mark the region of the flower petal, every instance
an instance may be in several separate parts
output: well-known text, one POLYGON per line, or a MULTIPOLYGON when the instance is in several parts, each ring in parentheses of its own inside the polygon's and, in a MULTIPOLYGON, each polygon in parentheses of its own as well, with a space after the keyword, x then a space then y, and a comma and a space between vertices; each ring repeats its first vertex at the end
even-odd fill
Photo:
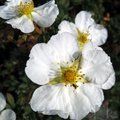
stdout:
POLYGON ((108 35, 107 31, 103 26, 98 24, 95 24, 93 25, 89 28, 90 38, 94 45, 95 44, 99 46, 105 43, 108 35))
POLYGON ((99 85, 104 89, 108 89, 112 87, 114 85, 115 81, 115 75, 114 70, 112 64, 110 60, 110 57, 101 49, 93 49, 95 50, 84 51, 83 56, 82 69, 84 73, 89 80, 93 82, 92 83, 98 84, 99 85))
MULTIPOLYGON (((21 1, 19 0, 7 0, 6 4, 9 5, 16 6, 14 5, 19 5, 21 1)), ((25 0, 21 0, 23 1, 25 0)))
POLYGON ((52 68, 53 70, 54 64, 54 63, 58 63, 59 59, 55 56, 55 53, 50 46, 46 45, 48 44, 40 43, 42 44, 38 44, 33 47, 30 53, 30 58, 27 62, 27 64, 25 70, 26 73, 29 78, 34 82, 40 85, 42 85, 48 83, 50 79, 49 77, 49 73, 50 73, 53 71, 49 68, 51 68, 51 64, 53 64, 52 68))
POLYGON ((89 99, 87 98, 81 90, 79 86, 76 90, 74 89, 73 91, 69 91, 70 101, 72 108, 70 115, 70 118, 76 120, 81 120, 82 119, 90 112, 91 106, 89 99))
POLYGON ((19 18, 15 18, 7 21, 8 24, 12 25, 13 29, 14 28, 20 29, 23 33, 29 33, 34 31, 34 26, 32 20, 31 22, 31 18, 30 20, 27 16, 24 15, 19 18))
POLYGON ((72 34, 76 36, 77 38, 77 29, 75 25, 76 24, 74 24, 71 22, 65 20, 63 21, 62 21, 58 27, 59 29, 59 33, 67 32, 72 34))
POLYGON ((67 33, 63 33, 52 36, 49 42, 48 41, 48 45, 49 45, 54 48, 54 49, 57 53, 59 55, 60 63, 67 62, 71 61, 71 60, 73 57, 74 53, 76 53, 79 49, 77 44, 76 39, 74 36, 69 33, 65 32, 67 33))
POLYGON ((58 114, 61 117, 65 119, 67 119, 69 115, 71 119, 75 119, 79 120, 86 116, 89 112, 90 111, 90 107, 89 100, 79 91, 81 90, 77 90, 77 93, 73 87, 65 86, 64 86, 60 84, 59 85, 53 86, 49 86, 47 85, 40 87, 37 89, 35 91, 30 102, 31 108, 35 111, 42 112, 44 114, 50 115, 54 115, 58 114))
POLYGON ((1 111, 5 108, 6 104, 6 102, 5 98, 1 92, 0 94, 0 111, 1 111))
POLYGON ((89 12, 85 11, 82 11, 80 12, 76 15, 75 22, 76 25, 80 31, 81 32, 87 32, 89 27, 93 24, 94 24, 94 21, 91 16, 93 15, 89 12))
POLYGON ((15 8, 9 5, 3 5, 5 6, 0 6, 0 17, 4 19, 10 19, 17 16, 16 11, 15 13, 15 8))
POLYGON ((7 109, 3 111, 2 112, 0 116, 0 120, 16 120, 16 115, 14 111, 10 109, 7 109))
POLYGON ((111 88, 115 83, 115 73, 113 72, 114 73, 110 75, 108 79, 102 86, 102 88, 106 90, 111 88))
MULTIPOLYGON (((65 93, 62 91, 66 89, 64 87, 59 85, 55 86, 50 86, 46 85, 41 87, 40 87, 37 89, 35 91, 30 102, 31 108, 35 111, 42 112, 43 114, 54 115, 58 113, 59 113, 64 116, 60 116, 66 118, 68 117, 68 113, 67 113, 69 109, 67 108, 69 104, 69 97, 68 100, 66 95, 65 97, 65 93)), ((67 93, 67 90, 66 91, 67 93)))
POLYGON ((102 89, 99 88, 93 84, 89 83, 81 85, 80 89, 81 89, 83 93, 87 96, 91 104, 91 112, 97 112, 102 104, 102 103, 104 99, 104 97, 102 89))
POLYGON ((56 5, 54 0, 51 0, 51 1, 41 6, 34 9, 36 11, 32 12, 32 14, 33 18, 36 24, 37 24, 41 27, 47 27, 51 26, 54 22, 56 18, 59 13, 59 11, 57 5, 56 5))

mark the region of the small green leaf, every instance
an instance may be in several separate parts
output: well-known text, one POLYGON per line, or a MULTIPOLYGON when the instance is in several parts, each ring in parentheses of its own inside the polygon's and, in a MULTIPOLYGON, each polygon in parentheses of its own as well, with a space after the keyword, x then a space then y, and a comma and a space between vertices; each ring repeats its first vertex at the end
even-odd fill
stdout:
POLYGON ((10 93, 7 93, 7 100, 9 105, 10 103, 10 106, 14 108, 15 107, 15 103, 14 98, 10 93))

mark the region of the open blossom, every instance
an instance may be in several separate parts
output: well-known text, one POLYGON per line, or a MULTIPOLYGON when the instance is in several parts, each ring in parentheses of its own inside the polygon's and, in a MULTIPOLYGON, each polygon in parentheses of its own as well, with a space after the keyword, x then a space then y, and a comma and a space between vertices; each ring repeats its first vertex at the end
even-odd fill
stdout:
POLYGON ((5 98, 1 92, 0 95, 0 120, 16 120, 16 116, 15 112, 10 109, 8 109, 2 110, 4 109, 6 105, 6 101, 5 98))
POLYGON ((0 17, 7 20, 6 22, 13 26, 11 27, 19 29, 24 33, 29 33, 33 31, 34 31, 34 26, 33 22, 34 22, 41 27, 47 27, 51 26, 54 22, 56 18, 59 13, 59 11, 57 5, 56 5, 54 0, 52 0, 47 3, 43 5, 38 7, 34 7, 34 4, 32 0, 7 0, 6 4, 2 6, 0 6, 0 17))
POLYGON ((101 25, 95 23, 94 18, 93 20, 92 15, 90 12, 84 11, 79 12, 76 16, 75 20, 75 24, 71 22, 65 20, 60 23, 59 28, 59 33, 66 32, 68 32, 72 34, 77 40, 80 50, 87 44, 95 46, 99 46, 105 43, 108 35, 107 36, 107 32, 106 28, 105 28, 101 25))
POLYGON ((82 55, 78 57, 77 54, 75 55, 79 49, 76 41, 74 38, 74 36, 68 33, 57 34, 57 35, 53 36, 47 44, 43 43, 35 45, 32 49, 30 53, 30 58, 27 62, 26 66, 25 71, 28 77, 35 83, 39 85, 43 85, 35 90, 31 99, 30 104, 32 109, 37 112, 40 112, 47 115, 56 115, 56 114, 65 119, 69 117, 71 119, 80 120, 86 116, 90 112, 94 112, 98 111, 104 99, 104 97, 102 89, 107 89, 111 88, 114 84, 115 80, 115 75, 109 56, 100 48, 94 49, 90 49, 86 51, 82 52, 82 55))

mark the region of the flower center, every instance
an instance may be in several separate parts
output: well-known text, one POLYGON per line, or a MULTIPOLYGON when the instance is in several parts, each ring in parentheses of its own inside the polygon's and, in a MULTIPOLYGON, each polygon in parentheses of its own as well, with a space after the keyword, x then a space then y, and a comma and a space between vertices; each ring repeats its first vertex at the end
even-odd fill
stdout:
POLYGON ((18 7, 18 13, 21 15, 25 15, 29 16, 33 10, 34 8, 34 3, 32 2, 33 1, 24 3, 21 1, 18 7))
POLYGON ((71 64, 73 65, 68 65, 65 67, 62 66, 60 71, 61 71, 58 75, 57 73, 57 77, 53 78, 49 83, 49 84, 54 85, 59 83, 63 83, 65 85, 70 85, 74 87, 77 87, 77 82, 86 83, 89 81, 87 80, 86 79, 83 73, 81 71, 80 73, 79 66, 79 62, 77 61, 75 61, 71 64))
POLYGON ((73 70, 69 68, 67 68, 68 70, 63 71, 62 75, 63 77, 63 82, 66 84, 75 84, 76 83, 77 75, 77 71, 73 70))
POLYGON ((88 36, 90 35, 87 33, 83 33, 78 30, 77 29, 78 33, 78 37, 77 35, 78 42, 80 49, 83 49, 84 45, 89 42, 88 36))

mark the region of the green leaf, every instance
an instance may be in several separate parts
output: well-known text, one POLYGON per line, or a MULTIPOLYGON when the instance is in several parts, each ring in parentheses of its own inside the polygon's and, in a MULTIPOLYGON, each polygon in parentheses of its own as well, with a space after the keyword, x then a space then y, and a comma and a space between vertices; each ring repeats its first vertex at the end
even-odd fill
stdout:
POLYGON ((13 108, 15 107, 15 103, 14 98, 10 93, 7 93, 7 100, 9 105, 13 108))

